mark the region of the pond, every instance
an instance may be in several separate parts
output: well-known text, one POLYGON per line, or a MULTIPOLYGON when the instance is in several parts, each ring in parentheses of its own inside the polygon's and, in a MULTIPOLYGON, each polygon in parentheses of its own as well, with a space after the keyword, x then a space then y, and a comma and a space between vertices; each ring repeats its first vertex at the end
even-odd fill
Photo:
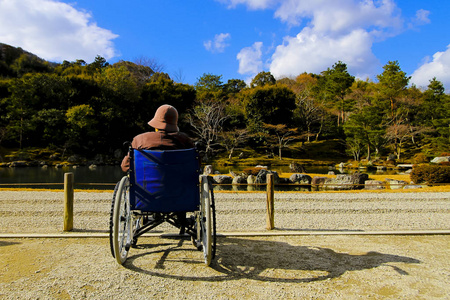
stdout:
MULTIPOLYGON (((120 166, 99 166, 93 169, 86 166, 80 167, 66 167, 60 168, 50 167, 46 168, 36 167, 10 168, 0 168, 0 187, 18 187, 23 186, 18 184, 26 184, 25 187, 42 188, 47 188, 62 189, 64 180, 64 173, 70 172, 74 173, 75 188, 84 189, 114 189, 115 184, 126 174, 121 171, 120 166)), ((228 174, 230 170, 238 173, 249 166, 228 166, 223 167, 215 167, 216 170, 223 174, 228 174)), ((306 166, 307 173, 322 174, 326 174, 331 170, 326 166, 306 166)), ((286 173, 290 173, 289 166, 277 166, 270 169, 277 171, 279 174, 286 173)), ((335 174, 345 173, 347 171, 341 171, 334 169, 335 174)), ((352 169, 350 173, 355 172, 352 169)))

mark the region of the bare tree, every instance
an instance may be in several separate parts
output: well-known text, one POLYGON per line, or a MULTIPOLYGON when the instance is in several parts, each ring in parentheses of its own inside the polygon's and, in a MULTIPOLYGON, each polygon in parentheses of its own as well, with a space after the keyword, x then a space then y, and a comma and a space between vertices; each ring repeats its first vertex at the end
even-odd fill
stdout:
POLYGON ((205 146, 205 158, 207 161, 213 151, 213 147, 217 144, 218 137, 223 129, 222 125, 230 116, 225 113, 225 104, 218 102, 209 100, 205 100, 198 103, 191 109, 187 115, 188 121, 193 128, 195 133, 199 138, 199 139, 205 146))
POLYGON ((404 144, 407 140, 412 139, 416 136, 427 130, 426 128, 421 128, 403 124, 399 124, 397 125, 393 125, 389 126, 386 130, 386 134, 385 136, 388 141, 393 141, 395 150, 397 155, 397 159, 400 160, 404 144))
POLYGON ((248 130, 246 129, 236 129, 234 130, 221 133, 220 138, 221 136, 221 143, 227 150, 229 154, 228 158, 231 159, 233 154, 235 150, 247 140, 249 136, 248 130))
POLYGON ((165 65, 161 63, 156 59, 154 58, 150 58, 145 56, 141 56, 137 58, 134 61, 135 64, 144 66, 149 67, 151 68, 154 73, 159 73, 164 72, 165 68, 165 65))
POLYGON ((266 135, 267 140, 270 142, 274 141, 277 146, 278 150, 278 154, 280 161, 282 158, 282 149, 288 146, 289 143, 295 140, 297 140, 300 138, 297 134, 297 128, 289 128, 284 124, 273 125, 271 124, 264 124, 264 128, 269 132, 266 135))
POLYGON ((175 82, 182 83, 185 81, 185 75, 183 71, 183 69, 179 68, 178 70, 172 73, 172 77, 175 82))

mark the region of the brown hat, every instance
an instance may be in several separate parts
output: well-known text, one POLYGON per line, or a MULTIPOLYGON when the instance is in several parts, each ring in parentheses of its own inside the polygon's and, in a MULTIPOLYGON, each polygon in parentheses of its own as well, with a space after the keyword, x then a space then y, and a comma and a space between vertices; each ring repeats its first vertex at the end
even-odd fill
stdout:
POLYGON ((152 120, 147 123, 154 128, 161 130, 164 130, 170 132, 175 132, 180 130, 177 125, 178 117, 178 112, 173 106, 169 105, 161 105, 157 110, 152 120))

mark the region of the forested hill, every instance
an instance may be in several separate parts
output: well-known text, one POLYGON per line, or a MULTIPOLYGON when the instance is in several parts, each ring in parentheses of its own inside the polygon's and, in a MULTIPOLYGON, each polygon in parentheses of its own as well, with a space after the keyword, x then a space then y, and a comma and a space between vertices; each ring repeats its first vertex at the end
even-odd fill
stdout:
POLYGON ((152 60, 142 59, 136 62, 122 61, 112 64, 99 56, 91 63, 80 60, 58 64, 48 62, 22 49, 0 43, 0 149, 28 149, 32 147, 47 148, 66 156, 73 154, 92 157, 99 153, 113 156, 117 149, 123 149, 122 144, 137 134, 150 129, 147 123, 161 104, 172 104, 180 113, 180 128, 202 144, 208 159, 222 155, 234 159, 241 153, 256 153, 278 157, 306 158, 318 153, 307 153, 314 142, 339 141, 349 158, 370 160, 391 158, 424 161, 443 152, 450 152, 450 96, 446 94, 442 83, 432 77, 425 91, 409 85, 409 77, 401 68, 397 61, 389 61, 377 77, 377 82, 359 80, 348 73, 346 64, 339 61, 319 74, 300 73, 296 77, 275 79, 270 72, 262 72, 255 76, 249 85, 239 79, 231 79, 224 83, 221 75, 206 73, 193 85, 176 82, 152 60))

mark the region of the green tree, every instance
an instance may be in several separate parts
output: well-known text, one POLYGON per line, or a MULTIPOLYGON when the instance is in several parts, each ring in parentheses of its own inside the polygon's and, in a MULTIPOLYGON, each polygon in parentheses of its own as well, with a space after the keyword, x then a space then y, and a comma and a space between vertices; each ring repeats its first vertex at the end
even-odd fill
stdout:
POLYGON ((64 131, 67 124, 65 116, 66 111, 54 108, 44 109, 40 110, 33 116, 32 121, 36 128, 34 132, 39 138, 35 145, 47 147, 49 145, 59 146, 64 144, 65 140, 65 133, 64 131))
POLYGON ((295 94, 289 89, 285 87, 272 86, 259 87, 248 90, 243 96, 244 106, 247 123, 252 132, 258 132, 262 127, 262 123, 271 124, 285 124, 289 126, 292 125, 293 117, 293 112, 295 108, 295 94))
POLYGON ((390 111, 390 116, 394 123, 396 123, 396 116, 397 102, 399 98, 406 89, 409 81, 410 77, 406 76, 405 72, 401 70, 398 61, 390 61, 383 67, 384 71, 379 75, 377 75, 380 96, 382 101, 387 101, 388 105, 389 105, 386 111, 390 111))
POLYGON ((224 89, 227 94, 236 94, 243 90, 245 88, 246 88, 246 82, 240 79, 229 79, 225 85, 224 84, 224 89))
POLYGON ((224 100, 225 95, 224 90, 224 86, 222 80, 222 75, 216 75, 210 74, 205 73, 199 78, 195 84, 195 88, 197 92, 197 98, 201 100, 208 100, 213 99, 221 101, 224 100))
POLYGON ((92 138, 97 136, 97 128, 96 130, 97 121, 95 118, 95 114, 94 110, 91 106, 84 104, 75 106, 68 109, 66 113, 66 119, 68 126, 68 137, 70 145, 74 145, 80 148, 85 148, 88 146, 92 146, 92 138))
POLYGON ((35 73, 48 72, 50 69, 49 64, 43 60, 33 55, 24 53, 19 56, 20 57, 15 60, 11 66, 11 69, 15 72, 18 77, 20 77, 28 73, 35 73))
POLYGON ((327 102, 331 102, 332 107, 336 108, 338 112, 337 117, 338 126, 345 121, 345 112, 351 110, 351 101, 346 101, 345 96, 350 92, 350 88, 355 80, 354 76, 350 75, 347 70, 347 65, 340 61, 333 65, 331 69, 329 67, 326 71, 322 72, 322 78, 321 82, 323 86, 326 93, 324 94, 327 102))
POLYGON ((365 106, 357 113, 351 115, 346 123, 343 125, 346 136, 346 141, 349 147, 351 154, 354 156, 355 160, 359 160, 363 148, 365 147, 367 151, 367 160, 371 159, 372 150, 379 154, 381 146, 384 144, 384 129, 381 124, 382 116, 377 110, 377 108, 372 106, 365 106))
POLYGON ((276 84, 276 80, 273 75, 269 72, 261 71, 263 72, 258 73, 253 79, 250 85, 251 88, 259 87, 263 87, 267 85, 274 85, 276 84))

